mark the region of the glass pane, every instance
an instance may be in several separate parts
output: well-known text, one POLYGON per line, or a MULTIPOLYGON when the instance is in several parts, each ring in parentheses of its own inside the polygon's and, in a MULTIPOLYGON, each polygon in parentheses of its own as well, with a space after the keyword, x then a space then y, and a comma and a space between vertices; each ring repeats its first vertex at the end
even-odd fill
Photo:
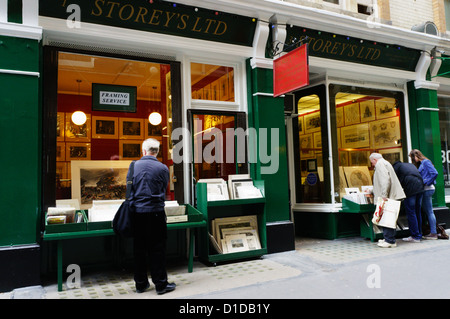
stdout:
POLYGON ((398 106, 399 101, 391 97, 378 96, 341 92, 336 94, 335 99, 336 124, 338 149, 337 159, 339 165, 333 166, 339 169, 334 178, 336 199, 339 203, 346 194, 346 188, 357 188, 362 191, 361 186, 368 186, 372 185, 373 168, 369 159, 370 154, 374 152, 382 154, 384 158, 392 164, 396 161, 403 161, 400 113, 398 106))
MULTIPOLYGON (((57 147, 56 167, 57 173, 57 183, 56 199, 67 199, 76 198, 80 200, 82 207, 89 208, 94 200, 123 199, 125 187, 123 172, 128 170, 127 162, 141 158, 141 147, 143 140, 152 137, 160 141, 160 150, 157 159, 170 167, 170 140, 172 112, 170 89, 170 65, 147 62, 64 52, 60 52, 58 57, 57 136, 55 143, 57 147), (82 123, 77 125, 72 116, 77 110, 86 120, 82 123), (88 161, 87 168, 81 168, 80 160, 88 161), (113 169, 106 169, 111 161, 115 161, 113 169), (70 174, 76 170, 76 177, 70 174), (153 118, 160 119, 154 122, 153 118)), ((174 198, 173 188, 169 187, 167 199, 174 198)))
POLYGON ((216 65, 196 63, 191 63, 191 89, 192 99, 235 102, 234 81, 234 68, 216 65))
POLYGON ((441 142, 441 150, 443 169, 444 174, 445 192, 445 196, 450 196, 450 98, 446 97, 438 97, 439 113, 440 132, 441 142))
POLYGON ((322 142, 320 104, 320 99, 318 95, 310 95, 301 98, 298 103, 299 153, 301 182, 297 181, 297 185, 301 185, 301 198, 296 199, 298 203, 324 203, 323 190, 323 183, 324 179, 322 153, 322 142))
POLYGON ((193 149, 194 163, 194 176, 196 181, 207 178, 222 178, 228 181, 228 175, 232 174, 236 174, 237 170, 235 151, 235 145, 234 130, 236 125, 235 120, 235 116, 204 114, 193 114, 193 141, 194 145, 193 149))

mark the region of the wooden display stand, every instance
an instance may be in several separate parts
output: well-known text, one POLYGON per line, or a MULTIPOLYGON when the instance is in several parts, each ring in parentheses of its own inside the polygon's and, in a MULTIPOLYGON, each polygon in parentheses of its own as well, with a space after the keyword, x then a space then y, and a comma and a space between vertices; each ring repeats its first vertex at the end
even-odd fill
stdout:
POLYGON ((207 183, 197 183, 197 208, 203 215, 206 222, 206 231, 202 235, 199 250, 201 259, 206 262, 215 264, 221 262, 250 258, 257 257, 267 254, 266 233, 266 223, 264 189, 264 181, 253 181, 255 187, 259 189, 263 195, 263 198, 238 199, 211 201, 207 200, 207 183), (215 251, 213 246, 210 242, 208 234, 212 234, 211 225, 211 221, 216 218, 246 216, 257 215, 258 232, 261 249, 257 249, 231 253, 226 253, 222 254, 215 251))

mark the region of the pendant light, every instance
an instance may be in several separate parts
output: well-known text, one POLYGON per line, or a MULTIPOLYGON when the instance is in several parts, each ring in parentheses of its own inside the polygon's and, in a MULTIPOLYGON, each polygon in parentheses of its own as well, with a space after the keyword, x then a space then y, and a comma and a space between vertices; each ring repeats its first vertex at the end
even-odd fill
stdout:
MULTIPOLYGON (((73 113, 71 119, 74 124, 78 125, 82 125, 86 123, 87 117, 85 113, 81 111, 77 111, 73 113)), ((77 79, 78 87, 78 103, 80 106, 80 86, 81 80, 77 79)))

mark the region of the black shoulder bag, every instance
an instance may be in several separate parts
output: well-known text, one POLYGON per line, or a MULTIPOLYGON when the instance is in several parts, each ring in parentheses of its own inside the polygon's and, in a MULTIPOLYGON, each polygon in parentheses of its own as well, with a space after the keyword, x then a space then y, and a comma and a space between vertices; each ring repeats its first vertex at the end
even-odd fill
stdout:
POLYGON ((123 237, 133 237, 133 227, 134 209, 130 200, 133 183, 134 167, 135 161, 133 161, 130 166, 130 173, 131 179, 127 179, 126 192, 126 199, 121 205, 116 213, 112 222, 112 226, 115 233, 123 237))

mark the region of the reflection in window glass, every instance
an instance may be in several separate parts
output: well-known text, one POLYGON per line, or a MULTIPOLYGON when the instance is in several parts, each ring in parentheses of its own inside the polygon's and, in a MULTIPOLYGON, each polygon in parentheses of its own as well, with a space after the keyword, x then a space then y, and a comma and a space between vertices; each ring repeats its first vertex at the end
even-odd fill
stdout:
POLYGON ((235 101, 234 86, 234 68, 216 65, 196 63, 191 63, 191 89, 192 99, 233 102, 235 101))
MULTIPOLYGON (((298 203, 323 203, 323 186, 324 176, 323 171, 322 148, 321 123, 320 104, 320 98, 316 95, 310 95, 301 98, 298 103, 299 154, 301 177, 301 198, 296 199, 298 203)), ((300 185, 299 180, 296 185, 300 185)))
POLYGON ((228 175, 232 174, 236 174, 236 156, 231 157, 226 155, 235 154, 235 148, 234 131, 236 123, 235 116, 220 115, 214 114, 193 114, 193 136, 194 176, 196 181, 207 178, 222 178, 228 181, 228 175), (227 135, 228 128, 232 135, 227 135))
POLYGON ((450 124, 450 98, 444 97, 438 97, 439 113, 440 134, 441 140, 441 150, 445 188, 445 195, 450 197, 450 124))
POLYGON ((379 152, 388 162, 403 161, 400 119, 397 99, 379 96, 373 96, 350 93, 338 93, 335 97, 336 126, 338 147, 338 171, 335 175, 335 184, 336 200, 341 201, 346 192, 345 188, 357 188, 362 191, 361 186, 368 186, 372 185, 373 168, 369 159, 370 153, 379 152))
MULTIPOLYGON (((170 78, 171 74, 170 65, 150 62, 89 55, 63 52, 59 52, 58 57, 56 148, 56 199, 74 199, 73 194, 80 194, 80 204, 85 208, 91 208, 93 200, 125 199, 126 185, 124 179, 130 161, 141 159, 141 145, 144 140, 151 137, 161 142, 158 160, 170 167, 172 110, 170 78), (80 168, 81 161, 90 161, 95 168, 80 168), (74 112, 83 115, 84 120, 78 123, 73 116, 74 112), (125 162, 117 162, 115 170, 109 169, 109 162, 118 160, 125 162), (71 175, 73 170, 79 173, 78 181, 71 175), (154 117, 159 120, 153 122, 154 117)), ((167 193, 167 199, 175 198, 172 184, 167 193)))

